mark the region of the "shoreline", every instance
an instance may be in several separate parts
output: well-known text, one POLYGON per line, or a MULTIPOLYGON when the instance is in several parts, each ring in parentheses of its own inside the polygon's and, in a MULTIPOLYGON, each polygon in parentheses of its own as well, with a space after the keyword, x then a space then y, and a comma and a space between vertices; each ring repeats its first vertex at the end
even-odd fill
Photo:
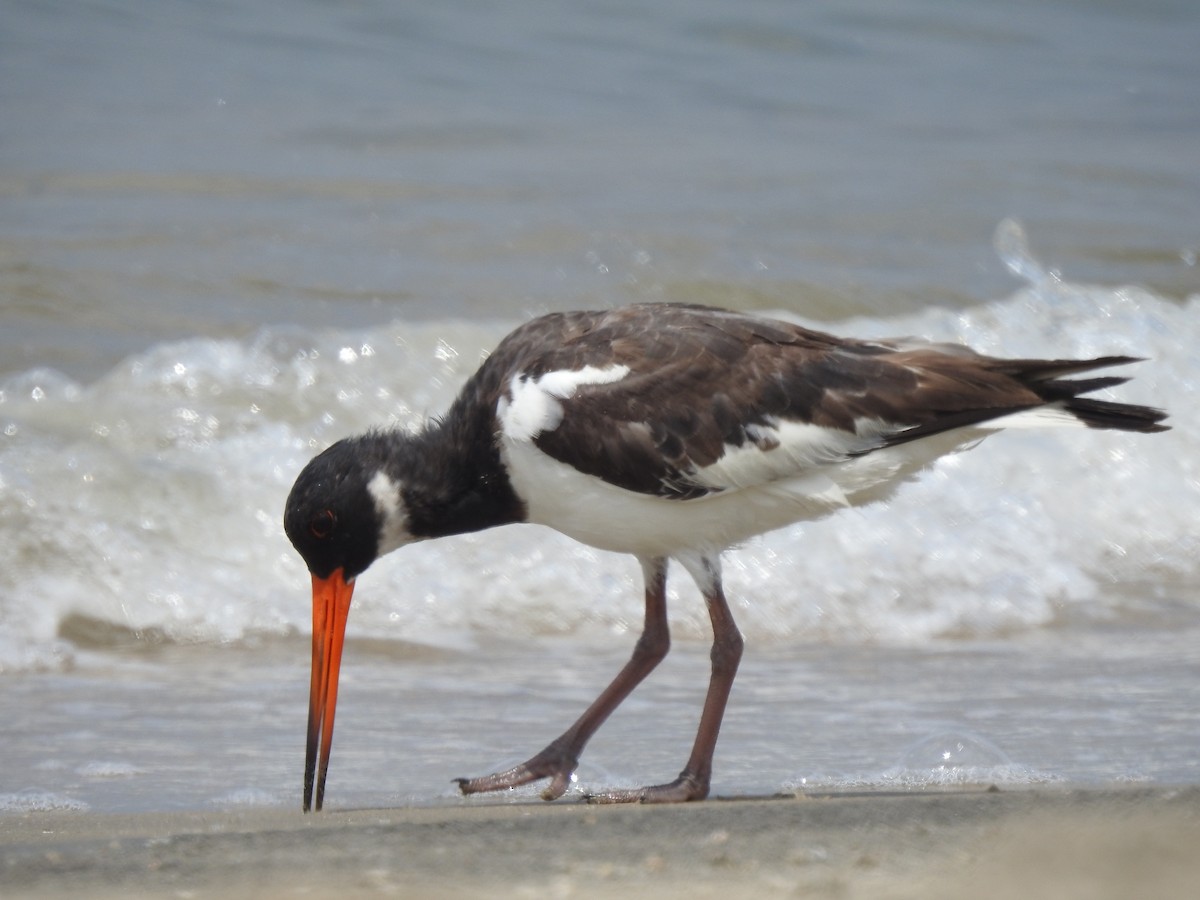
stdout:
POLYGON ((422 897, 617 897, 631 892, 656 898, 809 896, 834 898, 1023 897, 1030 895, 1101 898, 1193 896, 1200 881, 1200 787, 1040 787, 899 793, 876 792, 714 800, 678 806, 645 806, 485 802, 446 806, 304 813, 275 809, 126 814, 50 811, 0 816, 0 876, 6 896, 34 898, 168 896, 195 898, 389 896, 422 897))

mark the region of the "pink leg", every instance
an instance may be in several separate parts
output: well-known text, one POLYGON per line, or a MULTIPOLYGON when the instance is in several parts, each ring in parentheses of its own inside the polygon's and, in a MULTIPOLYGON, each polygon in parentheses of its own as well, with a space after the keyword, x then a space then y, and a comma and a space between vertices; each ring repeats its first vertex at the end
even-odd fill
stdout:
POLYGON ((714 637, 711 653, 712 668, 709 686, 692 752, 681 774, 670 783, 639 788, 610 791, 588 796, 589 802, 602 803, 640 802, 647 803, 669 803, 704 799, 709 793, 713 757, 724 712, 742 653, 743 641, 726 602, 721 583, 718 557, 681 558, 702 591, 712 622, 714 637))
POLYGON ((552 779, 541 795, 546 800, 556 799, 566 791, 585 745, 605 720, 666 655, 670 646, 665 594, 667 565, 666 558, 641 560, 645 579, 645 619, 643 631, 628 662, 616 677, 575 723, 540 752, 525 762, 509 770, 481 777, 456 779, 464 795, 516 787, 543 778, 552 779))

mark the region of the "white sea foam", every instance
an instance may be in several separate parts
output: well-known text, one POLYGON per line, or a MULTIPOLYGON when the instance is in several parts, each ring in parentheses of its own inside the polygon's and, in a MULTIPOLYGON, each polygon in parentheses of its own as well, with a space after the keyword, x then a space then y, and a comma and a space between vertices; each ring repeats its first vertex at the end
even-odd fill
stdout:
POLYGON ((73 811, 86 811, 91 808, 88 803, 54 792, 23 791, 14 793, 0 793, 0 813, 22 813, 64 810, 73 811))
POLYGON ((90 779, 108 779, 129 778, 142 774, 143 770, 131 763, 124 761, 117 761, 105 760, 103 761, 91 761, 80 766, 76 771, 79 776, 90 779))
MULTIPOLYGON (((208 805, 219 808, 242 807, 262 807, 277 806, 284 802, 284 799, 267 791, 250 787, 232 790, 211 799, 208 805)), ((291 801, 290 797, 285 799, 291 801)))
MULTIPOLYGON (((258 633, 307 632, 310 620, 307 576, 281 530, 282 504, 296 472, 311 455, 340 436, 375 426, 411 427, 446 407, 458 386, 511 324, 397 323, 361 332, 312 334, 271 328, 246 341, 198 339, 154 346, 88 385, 47 370, 26 371, 0 385, 0 670, 58 667, 69 662, 73 645, 60 634, 65 621, 97 623, 121 634, 182 642, 239 640, 258 633)), ((1200 297, 1179 303, 1138 288, 1077 285, 1044 273, 1011 230, 1002 231, 1001 252, 1032 283, 1009 297, 965 311, 930 308, 901 318, 845 320, 834 330, 860 336, 918 335, 1008 356, 1130 354, 1149 358, 1113 396, 1172 410, 1174 431, 1154 436, 1063 430, 1002 434, 942 463, 890 503, 767 535, 728 556, 727 587, 748 635, 917 641, 945 634, 997 634, 1079 616, 1108 616, 1098 597, 1137 615, 1168 601, 1195 603, 1194 595, 1171 587, 1198 581, 1200 458, 1194 400, 1200 375, 1200 297)), ((641 596, 634 561, 603 554, 540 528, 516 527, 405 548, 362 576, 350 632, 436 643, 469 641, 475 629, 512 634, 637 628, 641 596)), ((674 621, 681 636, 707 634, 703 607, 683 578, 675 578, 674 621)))

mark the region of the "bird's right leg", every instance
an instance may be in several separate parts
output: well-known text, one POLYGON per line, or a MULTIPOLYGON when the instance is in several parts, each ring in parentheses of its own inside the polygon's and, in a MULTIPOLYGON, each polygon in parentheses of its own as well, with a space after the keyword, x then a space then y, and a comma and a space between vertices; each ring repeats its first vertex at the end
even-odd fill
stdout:
POLYGON ((482 777, 456 779, 464 795, 516 787, 543 778, 550 778, 551 782, 541 794, 543 799, 552 800, 561 796, 568 788, 584 747, 596 731, 637 685, 641 683, 669 652, 670 640, 666 609, 667 558, 641 559, 645 582, 645 619, 642 633, 627 664, 574 724, 537 754, 514 768, 482 777))

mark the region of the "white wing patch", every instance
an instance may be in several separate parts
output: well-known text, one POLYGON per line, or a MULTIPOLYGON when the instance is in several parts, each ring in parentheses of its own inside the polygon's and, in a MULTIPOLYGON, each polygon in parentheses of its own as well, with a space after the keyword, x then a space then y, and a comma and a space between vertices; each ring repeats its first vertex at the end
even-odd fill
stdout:
POLYGON ((503 433, 508 439, 527 441, 546 431, 552 431, 561 423, 563 416, 562 400, 570 399, 581 386, 613 383, 625 377, 631 369, 623 364, 603 368, 588 366, 578 370, 561 370, 548 372, 536 379, 530 379, 521 374, 514 375, 509 386, 508 396, 500 399, 497 410, 503 433))
POLYGON ((888 430, 884 423, 861 418, 856 424, 856 433, 800 422, 770 420, 767 424, 748 427, 747 433, 753 442, 739 446, 727 445, 722 458, 689 474, 688 480, 705 487, 717 490, 742 489, 787 480, 816 476, 815 470, 845 460, 853 453, 865 449, 875 443, 878 436, 888 430))

